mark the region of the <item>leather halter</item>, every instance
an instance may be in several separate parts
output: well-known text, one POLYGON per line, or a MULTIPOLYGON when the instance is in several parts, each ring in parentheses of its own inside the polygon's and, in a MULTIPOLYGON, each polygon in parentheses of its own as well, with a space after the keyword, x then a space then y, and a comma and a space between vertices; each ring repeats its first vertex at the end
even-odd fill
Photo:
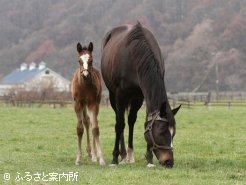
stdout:
POLYGON ((149 123, 150 121, 150 124, 148 124, 145 130, 144 134, 147 134, 145 133, 149 132, 150 137, 153 144, 153 145, 150 150, 152 151, 157 149, 172 150, 173 148, 169 146, 163 146, 156 144, 155 140, 154 139, 152 130, 153 126, 153 125, 155 122, 156 121, 161 121, 166 123, 168 122, 166 118, 162 118, 160 117, 160 113, 161 112, 157 111, 153 113, 147 117, 147 122, 149 123))

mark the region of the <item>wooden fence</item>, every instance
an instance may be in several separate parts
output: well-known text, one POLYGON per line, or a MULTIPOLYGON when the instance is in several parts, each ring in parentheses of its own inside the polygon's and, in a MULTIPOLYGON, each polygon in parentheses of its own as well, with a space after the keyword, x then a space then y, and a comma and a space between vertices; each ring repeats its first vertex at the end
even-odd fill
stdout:
POLYGON ((168 93, 169 100, 170 104, 174 107, 180 104, 187 107, 198 106, 208 106, 206 107, 215 106, 226 106, 229 108, 233 106, 246 106, 246 92, 220 92, 220 94, 216 94, 215 92, 210 92, 190 93, 186 93, 182 92, 180 93, 168 93))
MULTIPOLYGON (((220 93, 218 98, 214 92, 188 93, 180 92, 178 93, 168 93, 169 102, 172 107, 175 107, 181 104, 183 107, 204 106, 210 107, 211 106, 225 106, 229 108, 233 106, 246 106, 246 92, 228 92, 220 93)), ((46 105, 54 108, 61 107, 65 107, 73 103, 71 96, 65 95, 67 96, 60 96, 59 98, 45 99, 34 99, 30 98, 30 99, 25 98, 23 99, 12 97, 4 96, 6 97, 0 97, 0 104, 3 106, 32 107, 37 106, 35 107, 40 107, 46 105)), ((110 106, 108 95, 105 91, 102 95, 101 105, 110 106)))

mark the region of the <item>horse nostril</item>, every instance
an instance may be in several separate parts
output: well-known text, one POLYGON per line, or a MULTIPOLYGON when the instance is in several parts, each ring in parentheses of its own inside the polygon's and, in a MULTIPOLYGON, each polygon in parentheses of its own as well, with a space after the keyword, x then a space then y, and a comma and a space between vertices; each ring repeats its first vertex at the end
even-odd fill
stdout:
POLYGON ((173 160, 166 160, 165 162, 165 166, 168 168, 172 168, 174 163, 173 164, 173 160))
POLYGON ((86 70, 82 72, 83 76, 87 77, 89 74, 90 73, 86 70))
POLYGON ((159 164, 166 167, 167 168, 172 168, 174 163, 173 164, 173 160, 167 160, 165 161, 159 161, 159 164))

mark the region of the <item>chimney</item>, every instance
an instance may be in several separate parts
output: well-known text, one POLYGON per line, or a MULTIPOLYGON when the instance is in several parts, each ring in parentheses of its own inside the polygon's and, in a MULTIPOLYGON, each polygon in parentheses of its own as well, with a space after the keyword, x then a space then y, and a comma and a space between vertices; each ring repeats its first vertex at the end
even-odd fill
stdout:
POLYGON ((46 68, 46 63, 43 61, 42 60, 39 64, 38 69, 41 70, 45 68, 46 68))
POLYGON ((36 68, 36 64, 33 62, 29 64, 29 70, 32 70, 36 68))
POLYGON ((20 70, 23 71, 27 69, 27 64, 26 63, 22 63, 20 66, 20 70))

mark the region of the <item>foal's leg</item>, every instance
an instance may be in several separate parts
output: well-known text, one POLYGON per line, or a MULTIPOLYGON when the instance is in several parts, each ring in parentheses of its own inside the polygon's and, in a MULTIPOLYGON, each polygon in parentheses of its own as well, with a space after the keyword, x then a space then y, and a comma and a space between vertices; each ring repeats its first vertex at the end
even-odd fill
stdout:
POLYGON ((91 159, 92 156, 91 153, 90 136, 89 132, 90 126, 90 120, 87 114, 87 112, 85 108, 83 111, 83 123, 86 129, 87 142, 86 151, 87 151, 87 155, 88 159, 91 159))
MULTIPOLYGON (((105 161, 104 161, 102 152, 99 139, 99 129, 97 117, 99 112, 99 104, 96 105, 88 106, 88 112, 92 126, 93 142, 93 150, 96 154, 97 151, 97 156, 99 157, 99 161, 100 165, 105 165, 105 161)), ((92 157, 93 159, 93 156, 92 157)), ((96 158, 95 159, 96 161, 96 158)))
POLYGON ((137 113, 140 108, 141 107, 143 102, 143 98, 138 98, 140 99, 136 99, 132 100, 131 105, 130 111, 128 117, 129 132, 128 141, 128 145, 126 161, 129 163, 133 163, 135 162, 133 148, 133 137, 134 127, 137 117, 137 113))
POLYGON ((82 140, 84 129, 84 127, 82 121, 82 105, 78 102, 74 102, 74 109, 76 113, 77 117, 77 135, 78 139, 77 148, 77 155, 75 163, 77 165, 79 165, 81 160, 82 154, 81 146, 82 140))

